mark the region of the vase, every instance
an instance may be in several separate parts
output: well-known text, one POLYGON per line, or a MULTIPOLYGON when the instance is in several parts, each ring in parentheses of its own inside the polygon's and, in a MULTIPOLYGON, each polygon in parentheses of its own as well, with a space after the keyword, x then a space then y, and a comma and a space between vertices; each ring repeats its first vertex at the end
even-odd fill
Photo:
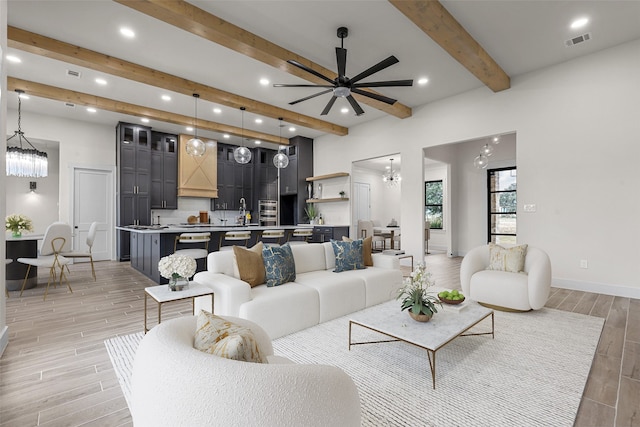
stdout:
POLYGON ((180 277, 173 277, 169 279, 168 287, 170 291, 180 291, 185 289, 188 288, 188 278, 180 277))
POLYGON ((432 318, 433 314, 414 314, 410 309, 408 312, 411 317, 415 320, 421 322, 427 322, 432 318))
POLYGON ((22 235, 21 231, 12 231, 12 235, 14 238, 18 238, 22 236, 22 235))

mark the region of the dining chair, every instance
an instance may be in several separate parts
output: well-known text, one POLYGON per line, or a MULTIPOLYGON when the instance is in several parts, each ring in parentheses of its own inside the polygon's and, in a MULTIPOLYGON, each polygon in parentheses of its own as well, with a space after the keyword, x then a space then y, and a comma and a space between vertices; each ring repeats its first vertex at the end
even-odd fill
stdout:
POLYGON ((73 292, 68 280, 64 272, 64 266, 71 261, 60 254, 69 250, 71 246, 72 231, 70 225, 62 222, 55 222, 48 226, 45 232, 40 252, 37 258, 18 258, 18 262, 29 265, 21 288, 20 297, 22 295, 26 285, 31 267, 40 267, 49 268, 49 275, 46 289, 44 295, 44 301, 46 299, 50 285, 53 281, 55 287, 56 280, 61 286, 63 278, 70 292, 73 292))
POLYGON ((251 231, 247 230, 240 230, 236 231, 229 231, 220 235, 219 250, 229 250, 238 243, 244 242, 243 247, 247 247, 249 241, 251 237, 251 231), (232 243, 229 245, 224 245, 222 244, 230 242, 232 243))
MULTIPOLYGON (((91 264, 92 274, 95 282, 96 278, 92 254, 92 247, 95 240, 96 233, 98 222, 92 222, 89 228, 88 233, 86 239, 86 244, 88 247, 88 252, 80 251, 75 251, 63 252, 62 255, 66 258, 89 258, 91 264)), ((67 265, 67 271, 68 269, 68 263, 67 265)))
POLYGON ((367 220, 358 220, 357 226, 358 230, 358 238, 363 239, 370 236, 372 237, 372 250, 385 250, 385 238, 381 235, 374 233, 374 225, 373 221, 367 220), (379 243, 382 243, 382 248, 380 249, 379 243))
POLYGON ((197 259, 206 258, 209 252, 208 248, 211 235, 210 232, 196 232, 192 233, 183 233, 175 237, 174 244, 174 254, 177 255, 187 256, 197 260, 197 259), (184 246, 197 246, 195 247, 183 247, 179 250, 177 245, 184 246))

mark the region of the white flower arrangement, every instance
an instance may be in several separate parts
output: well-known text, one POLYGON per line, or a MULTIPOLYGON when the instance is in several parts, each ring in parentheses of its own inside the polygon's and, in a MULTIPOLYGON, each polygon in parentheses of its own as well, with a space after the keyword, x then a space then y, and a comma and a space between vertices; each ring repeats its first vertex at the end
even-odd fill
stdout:
POLYGON ((27 217, 21 214, 12 214, 7 216, 5 221, 6 223, 6 230, 9 230, 15 233, 24 231, 29 232, 33 230, 32 221, 27 217))
POLYGON ((195 274, 197 266, 195 259, 185 256, 172 254, 168 256, 161 258, 158 264, 159 271, 162 277, 169 279, 182 277, 185 278, 189 278, 195 274))

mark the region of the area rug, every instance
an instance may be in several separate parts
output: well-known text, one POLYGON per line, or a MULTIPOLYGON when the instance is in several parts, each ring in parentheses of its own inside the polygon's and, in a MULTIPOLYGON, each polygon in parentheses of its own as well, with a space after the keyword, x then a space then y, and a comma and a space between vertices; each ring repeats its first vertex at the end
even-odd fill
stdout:
MULTIPOLYGON (((437 352, 436 390, 432 388, 428 359, 425 351, 404 343, 386 343, 357 346, 348 351, 348 316, 344 317, 274 340, 274 352, 298 363, 312 363, 338 366, 352 377, 361 396, 362 426, 572 426, 575 418, 602 328, 604 319, 549 309, 543 309, 535 312, 523 313, 495 312, 495 340, 488 336, 459 337, 437 352)), ((132 359, 142 333, 110 339, 105 342, 127 401, 130 393, 129 382, 132 359)), ((359 341, 384 338, 373 332, 354 326, 352 339, 359 341)), ((486 319, 472 330, 482 332, 490 330, 490 319, 486 319)))

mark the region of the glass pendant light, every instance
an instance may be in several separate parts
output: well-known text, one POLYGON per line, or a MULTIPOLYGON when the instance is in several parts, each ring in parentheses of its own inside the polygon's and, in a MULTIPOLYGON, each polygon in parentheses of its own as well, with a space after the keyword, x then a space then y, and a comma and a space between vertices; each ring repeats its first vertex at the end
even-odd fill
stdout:
POLYGON ((487 157, 492 155, 494 150, 493 146, 489 145, 490 144, 485 144, 482 148, 480 153, 487 157))
POLYGON ((477 156, 474 160, 474 166, 479 169, 483 169, 487 168, 488 164, 488 159, 485 155, 481 154, 477 156))
MULTIPOLYGON (((284 147, 280 144, 278 153, 274 156, 273 161, 275 167, 279 169, 285 168, 289 165, 289 160, 287 155, 280 150, 284 147)), ((279 138, 281 143, 282 138, 281 134, 283 125, 282 122, 283 118, 281 116, 279 119, 280 123, 279 128, 280 126, 280 133, 279 138)))
POLYGON ((195 116, 194 133, 194 137, 187 141, 186 146, 186 153, 194 157, 200 157, 205 154, 206 149, 206 145, 202 140, 198 138, 197 133, 197 102, 200 94, 194 93, 193 96, 195 100, 195 116))
POLYGON ((37 150, 25 136, 21 128, 21 96, 25 91, 17 89, 18 97, 18 129, 12 136, 7 139, 7 143, 13 138, 17 136, 19 147, 14 147, 8 146, 6 150, 6 176, 31 177, 36 178, 48 176, 48 158, 47 153, 37 150), (31 147, 31 149, 23 148, 23 138, 31 147))
POLYGON ((244 107, 239 107, 242 112, 242 116, 241 139, 241 146, 236 147, 234 150, 234 158, 236 162, 242 164, 246 164, 250 162, 252 157, 252 154, 250 149, 244 146, 244 111, 247 109, 244 107))

